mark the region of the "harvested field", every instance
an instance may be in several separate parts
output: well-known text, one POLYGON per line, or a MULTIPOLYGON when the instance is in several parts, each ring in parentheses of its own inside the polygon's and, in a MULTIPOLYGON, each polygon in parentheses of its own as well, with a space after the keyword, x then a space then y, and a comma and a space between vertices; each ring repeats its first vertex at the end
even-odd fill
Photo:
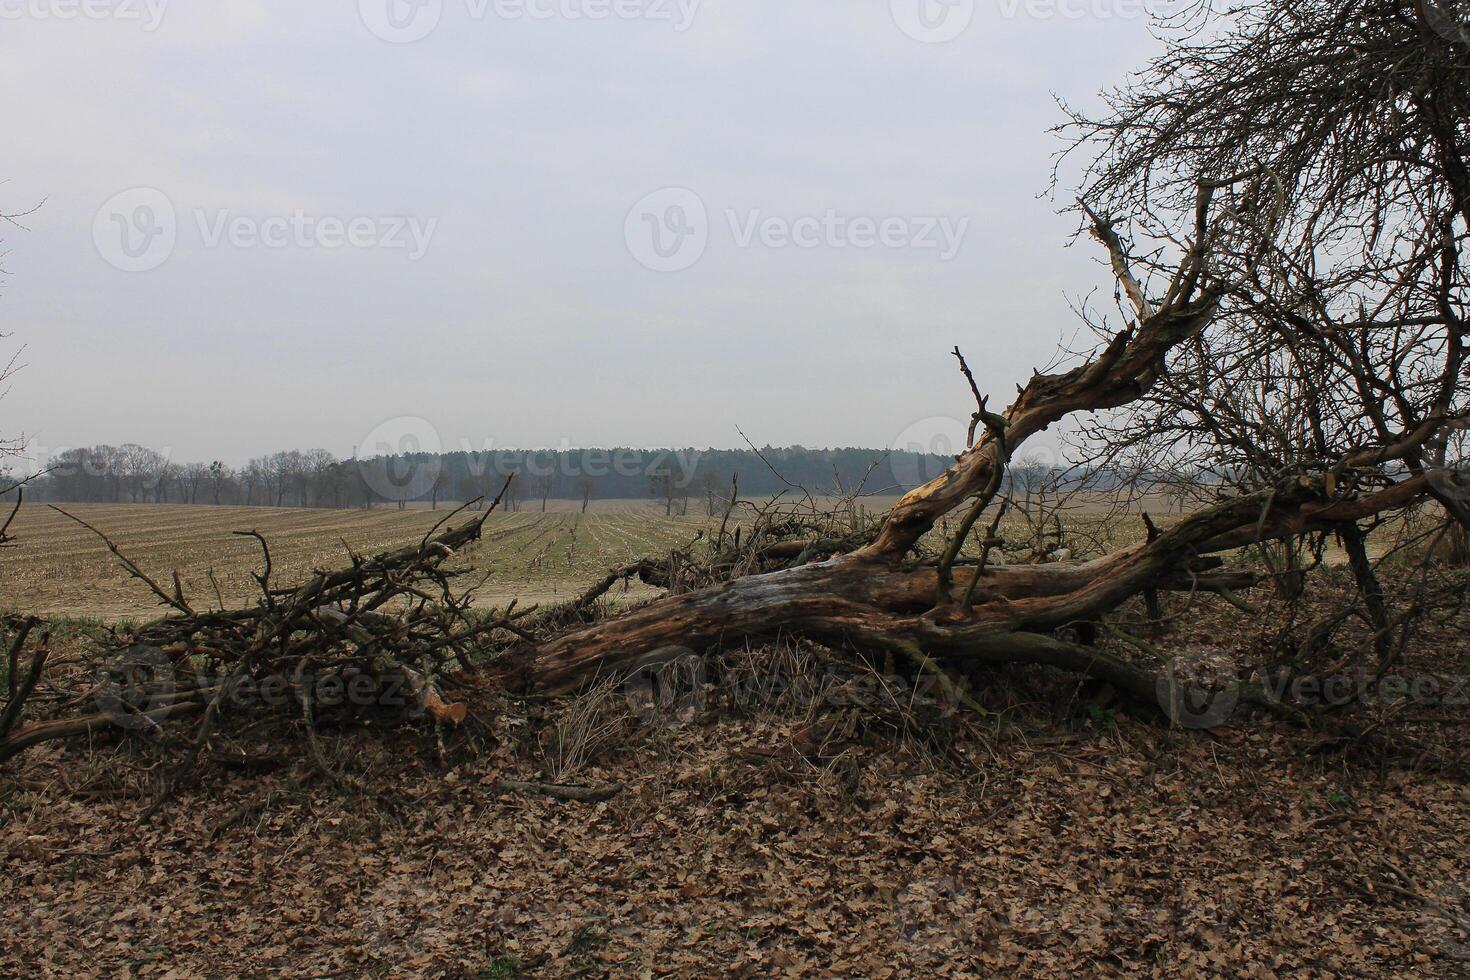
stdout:
MULTIPOLYGON (((254 601, 258 592, 250 574, 261 566, 258 544, 232 532, 258 529, 270 543, 277 583, 302 581, 313 569, 344 564, 347 546, 366 556, 416 542, 455 506, 340 510, 256 507, 78 503, 58 505, 108 535, 124 553, 161 581, 177 569, 189 595, 214 600, 216 582, 227 608, 254 601)), ((543 513, 535 508, 490 515, 483 540, 450 566, 490 574, 479 594, 480 606, 557 602, 576 594, 617 565, 647 557, 660 557, 714 531, 720 520, 701 513, 665 517, 660 506, 644 501, 599 501, 584 515, 572 503, 560 500, 543 513)), ((0 610, 116 621, 149 619, 161 612, 153 596, 123 570, 97 535, 44 505, 27 504, 12 525, 18 544, 5 553, 0 589, 0 610)), ((1067 543, 1081 558, 1142 539, 1145 528, 1136 513, 1108 514, 1100 502, 1084 500, 1066 513, 1067 543)), ((1033 531, 1013 512, 1001 523, 1000 534, 1015 546, 1023 546, 1033 531)), ((654 596, 656 592, 635 582, 611 600, 654 596)), ((1381 531, 1369 543, 1375 556, 1385 551, 1392 531, 1381 531)), ((946 520, 925 542, 937 549, 952 528, 946 520)), ((890 500, 875 498, 865 503, 867 514, 880 514, 890 500)), ((1154 520, 1166 528, 1180 515, 1164 515, 1161 501, 1154 520)), ((731 525, 748 522, 749 509, 741 507, 731 525)), ((1340 549, 1328 548, 1328 563, 1342 563, 1340 549)))
MULTIPOLYGON (((162 580, 178 569, 189 596, 214 598, 211 570, 228 607, 255 600, 258 590, 249 575, 260 567, 260 549, 253 540, 232 534, 238 530, 259 530, 270 543, 277 582, 303 580, 315 567, 338 567, 346 562, 345 546, 368 555, 414 543, 450 511, 421 509, 332 510, 129 504, 66 504, 63 508, 107 534, 133 561, 162 580)), ((611 566, 685 545, 711 522, 703 516, 665 517, 645 504, 639 508, 609 509, 585 515, 563 511, 491 514, 483 541, 457 565, 491 574, 481 594, 481 604, 555 601, 601 577, 611 566)), ((47 615, 97 618, 109 621, 150 618, 160 613, 155 599, 122 569, 95 534, 47 507, 28 504, 13 525, 19 543, 3 557, 5 573, 0 582, 0 609, 47 615)))

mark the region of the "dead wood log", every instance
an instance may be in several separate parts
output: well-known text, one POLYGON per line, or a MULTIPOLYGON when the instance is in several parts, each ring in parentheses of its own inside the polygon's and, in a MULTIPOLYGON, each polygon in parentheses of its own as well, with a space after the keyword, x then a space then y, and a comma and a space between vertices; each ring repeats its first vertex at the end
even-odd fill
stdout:
POLYGON ((652 651, 675 645, 697 650, 750 637, 797 633, 840 646, 850 644, 897 651, 912 643, 950 655, 983 656, 986 648, 1015 649, 1010 634, 1046 632, 1096 618, 1147 588, 1232 590, 1250 586, 1254 577, 1248 572, 1219 570, 1217 560, 1201 557, 1234 529, 1255 526, 1268 502, 1281 514, 1275 527, 1293 531, 1336 514, 1332 507, 1313 506, 1313 488, 1293 483, 1286 489, 1234 499, 1202 511, 1153 539, 1093 561, 1071 564, 956 568, 948 590, 955 600, 971 590, 971 579, 979 576, 970 610, 933 602, 940 575, 936 566, 880 562, 861 553, 734 580, 712 588, 664 598, 630 613, 573 630, 537 645, 529 656, 505 667, 531 686, 553 692, 572 691, 590 676, 603 675, 652 651))
MULTIPOLYGON (((442 563, 479 535, 500 497, 476 521, 441 532, 453 513, 412 546, 315 575, 295 586, 273 587, 269 545, 256 531, 264 557, 255 609, 211 612, 193 609, 176 578, 171 592, 111 546, 125 567, 176 613, 133 638, 168 652, 181 674, 200 655, 228 666, 231 679, 316 664, 402 677, 422 708, 439 724, 459 724, 468 713, 439 688, 447 658, 500 653, 484 672, 493 683, 554 693, 571 692, 598 678, 626 673, 669 649, 705 651, 749 640, 794 633, 839 648, 855 647, 910 661, 964 701, 947 673, 954 664, 1037 664, 1102 678, 1133 699, 1154 701, 1162 678, 1157 663, 1134 661, 1054 635, 1069 626, 1092 623, 1141 593, 1170 589, 1232 593, 1254 584, 1251 572, 1226 568, 1216 555, 1242 546, 1334 527, 1417 502, 1431 489, 1425 474, 1399 479, 1376 462, 1322 461, 1321 466, 1284 473, 1265 491, 1220 500, 1164 531, 1152 526, 1147 540, 1091 561, 1015 566, 961 560, 963 541, 995 496, 1008 460, 1028 438, 1075 413, 1118 409, 1146 395, 1166 372, 1169 353, 1209 327, 1226 284, 1212 281, 1208 268, 1210 195, 1226 182, 1201 187, 1196 234, 1162 298, 1149 298, 1110 222, 1092 214, 1093 234, 1103 245, 1135 316, 1085 363, 1057 374, 1035 373, 1004 413, 992 414, 961 359, 978 405, 975 441, 942 476, 904 495, 877 528, 835 528, 805 519, 761 512, 742 549, 739 527, 729 552, 723 526, 708 562, 694 569, 688 549, 618 568, 570 603, 528 621, 529 611, 485 617, 470 614, 471 592, 458 593, 442 563), (631 611, 587 622, 593 607, 614 585, 635 576, 666 589, 664 596, 631 611), (946 514, 963 507, 966 517, 936 558, 922 540, 946 514)), ((222 701, 197 683, 143 706, 141 718, 166 718, 204 710, 195 737, 196 757, 203 756, 222 701)), ((41 722, 0 741, 0 760, 44 738, 94 731, 101 722, 92 717, 41 722)))
POLYGON ((1123 407, 1148 392, 1165 371, 1168 353, 1209 326, 1224 285, 1208 281, 1209 196, 1228 182, 1212 182, 1200 187, 1197 235, 1161 300, 1150 300, 1133 274, 1122 241, 1106 220, 1092 214, 1093 226, 1137 315, 1136 322, 1112 337, 1090 361, 1060 374, 1035 374, 1004 414, 991 417, 977 391, 984 434, 945 474, 901 497, 870 542, 824 561, 739 577, 710 587, 666 597, 624 615, 576 628, 524 648, 500 668, 504 681, 550 692, 570 692, 595 677, 616 673, 654 651, 672 646, 700 649, 792 632, 827 643, 896 653, 918 662, 968 660, 1042 663, 1105 678, 1135 696, 1152 700, 1156 687, 1155 666, 1136 667, 1087 647, 1073 648, 1046 634, 1072 624, 1091 622, 1138 594, 1171 587, 1232 592, 1250 586, 1252 576, 1201 563, 1204 556, 1264 540, 1287 537, 1411 504, 1429 492, 1423 476, 1393 482, 1374 466, 1365 475, 1389 484, 1372 494, 1342 489, 1342 463, 1315 474, 1289 474, 1268 491, 1225 500, 1142 542, 1091 562, 1012 569, 955 565, 959 541, 952 541, 939 564, 911 557, 916 546, 944 514, 968 504, 972 508, 959 533, 965 534, 988 502, 1007 460, 1027 438, 1074 413, 1123 407))
POLYGON ((7 678, 8 694, 5 709, 0 714, 0 741, 8 735, 19 719, 38 682, 48 654, 47 648, 49 636, 44 636, 32 660, 31 667, 22 681, 20 670, 20 656, 29 635, 40 621, 31 616, 21 621, 12 640, 7 659, 7 678))
POLYGON ((511 792, 538 793, 559 800, 579 802, 601 802, 619 795, 625 788, 618 783, 600 787, 554 784, 509 780, 499 780, 497 785, 502 790, 511 792))
MULTIPOLYGON (((110 713, 94 713, 86 715, 39 722, 17 729, 0 743, 0 764, 35 745, 54 740, 99 733, 116 727, 116 716, 110 713)), ((156 725, 166 720, 198 714, 206 707, 203 700, 189 700, 161 706, 141 714, 137 718, 156 725)))

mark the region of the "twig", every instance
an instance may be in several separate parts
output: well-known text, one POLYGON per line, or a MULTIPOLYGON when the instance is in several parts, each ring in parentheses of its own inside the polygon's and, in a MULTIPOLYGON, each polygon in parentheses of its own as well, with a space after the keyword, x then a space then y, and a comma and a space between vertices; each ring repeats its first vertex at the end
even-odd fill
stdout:
POLYGON ((5 711, 0 717, 0 742, 6 738, 20 717, 26 703, 34 691, 48 655, 49 634, 44 634, 32 661, 26 680, 18 685, 17 680, 20 652, 29 634, 40 621, 34 618, 27 618, 20 626, 8 654, 8 679, 9 695, 5 711))
POLYGON ((612 798, 623 792, 624 788, 621 784, 611 784, 601 787, 595 787, 506 780, 498 780, 498 788, 504 791, 531 793, 538 793, 560 800, 580 802, 601 802, 612 798))
POLYGON ((15 504, 3 525, 0 525, 0 547, 9 544, 14 539, 7 533, 10 527, 21 507, 23 500, 23 487, 18 485, 16 488, 17 495, 15 504))

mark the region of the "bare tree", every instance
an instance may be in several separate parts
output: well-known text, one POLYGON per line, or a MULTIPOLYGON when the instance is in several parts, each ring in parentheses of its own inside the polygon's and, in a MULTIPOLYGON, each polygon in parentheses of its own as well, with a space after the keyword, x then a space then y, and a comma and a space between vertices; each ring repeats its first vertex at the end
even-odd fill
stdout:
POLYGON ((136 503, 145 501, 150 495, 156 497, 160 483, 165 479, 168 461, 162 454, 155 450, 138 444, 129 443, 117 448, 117 470, 121 484, 125 486, 131 502, 136 503))
POLYGON ((221 461, 215 460, 208 465, 208 474, 212 495, 213 503, 217 505, 221 504, 222 494, 225 486, 233 477, 233 472, 230 467, 221 461))
POLYGON ((650 491, 653 496, 663 501, 665 508, 665 516, 672 515, 674 503, 678 496, 680 480, 671 455, 663 455, 654 465, 650 473, 650 491))
MULTIPOLYGON (((1463 5, 1386 0, 1350 4, 1267 0, 1213 19, 1208 30, 1184 33, 1133 85, 1106 95, 1107 111, 1099 116, 1072 113, 1073 149, 1095 154, 1085 195, 1105 209, 1136 215, 1143 234, 1154 234, 1194 208, 1193 173, 1242 174, 1220 197, 1235 227, 1215 243, 1215 260, 1227 282, 1216 327, 1183 345, 1169 374, 1122 419, 1110 418, 1091 429, 1091 444, 1099 450, 1174 470, 1177 491, 1206 501, 1226 488, 1248 494, 1293 473, 1326 473, 1330 486, 1428 475, 1430 493, 1457 522, 1451 533, 1462 541, 1470 522, 1470 492, 1443 468, 1464 458, 1463 434, 1470 412, 1465 343, 1470 271, 1465 249, 1470 227, 1470 72, 1466 72, 1469 13, 1463 5)), ((1330 529, 1348 556, 1383 659, 1391 623, 1359 522, 1345 521, 1330 529)), ((1320 558, 1320 540, 1264 549, 1284 596, 1300 593, 1304 565, 1320 558)))
POLYGON ((700 475, 700 486, 704 493, 705 498, 706 516, 711 517, 723 512, 725 501, 725 488, 727 481, 712 469, 705 467, 700 475))
POLYGON ((165 459, 158 469, 154 486, 154 499, 156 503, 169 503, 169 486, 175 486, 180 488, 180 499, 183 500, 184 494, 182 489, 183 473, 183 467, 165 459))
POLYGON ((181 497, 181 502, 197 505, 200 492, 210 477, 210 470, 208 466, 200 462, 187 463, 179 469, 179 478, 181 497))
POLYGON ((503 493, 503 501, 504 509, 511 512, 519 511, 519 504, 521 497, 521 481, 518 470, 513 469, 509 475, 509 481, 503 493))
MULTIPOLYGON (((30 479, 30 474, 16 475, 13 461, 25 452, 26 440, 23 434, 8 435, 0 432, 0 499, 14 494, 15 500, 6 517, 0 520, 0 547, 13 540, 10 529, 21 504, 24 484, 30 479)), ((22 347, 0 361, 0 402, 8 393, 7 383, 20 366, 22 347)), ((25 214, 12 214, 0 211, 0 223, 23 229, 19 221, 25 214)), ((0 264, 0 284, 7 275, 4 265, 0 264)), ((7 333, 0 333, 0 341, 8 341, 11 335, 7 333)), ((0 263, 6 254, 0 250, 0 263)), ((26 213, 33 213, 40 205, 26 213)))
MULTIPOLYGON (((20 358, 24 351, 23 347, 0 359, 0 400, 4 399, 8 391, 6 384, 20 367, 20 358)), ((17 434, 10 435, 0 434, 0 463, 19 456, 24 452, 26 443, 24 436, 17 434)), ((17 214, 0 211, 0 224, 24 229, 20 219, 39 210, 40 204, 26 212, 17 214)), ((16 488, 11 485, 17 481, 7 478, 0 485, 0 491, 8 492, 16 488)), ((2 264, 0 264, 0 285, 8 274, 2 264)), ((0 341, 9 341, 12 334, 0 332, 0 341)), ((0 263, 3 263, 6 253, 0 250, 0 263)))
MULTIPOLYGON (((1196 207, 1193 174, 1244 174, 1218 196, 1234 227, 1211 245, 1225 282, 1217 326, 1182 346, 1169 377, 1140 401, 1123 434, 1098 432, 1097 445, 1131 450, 1245 490, 1260 486, 1287 468, 1401 464, 1414 474, 1447 464, 1453 427, 1467 419, 1465 365, 1466 237, 1470 224, 1469 75, 1464 40, 1444 28, 1453 6, 1397 0, 1351 4, 1269 0, 1237 9, 1201 31, 1186 33, 1131 86, 1107 95, 1108 112, 1096 117, 1072 113, 1073 151, 1096 153, 1084 193, 1100 210, 1135 215, 1141 233, 1161 235, 1196 207)), ((1459 499, 1433 491, 1463 521, 1470 517, 1459 499)))
POLYGON ((316 448, 303 453, 302 466, 303 473, 301 499, 302 506, 328 506, 336 507, 340 505, 341 487, 339 462, 333 454, 324 449, 316 448), (310 487, 310 501, 306 488, 310 487))
POLYGON ((459 493, 462 499, 473 502, 470 509, 479 510, 483 505, 483 500, 479 499, 484 496, 484 481, 483 477, 468 472, 459 482, 459 493))
POLYGON ((239 474, 239 478, 244 494, 244 505, 253 506, 255 502, 255 491, 259 487, 269 500, 270 474, 270 469, 267 457, 257 457, 249 460, 239 474))
POLYGON ((596 489, 595 482, 591 477, 583 475, 578 481, 578 487, 581 499, 581 513, 586 515, 591 500, 596 489))
MULTIPOLYGON (((23 436, 0 436, 0 461, 19 457, 24 453, 26 442, 23 436)), ((0 401, 4 398, 7 392, 4 387, 19 368, 19 359, 24 348, 12 353, 0 368, 0 401)), ((7 333, 0 333, 0 341, 8 340, 11 335, 7 333)))
POLYGON ((546 512, 548 499, 556 490, 558 481, 556 471, 552 470, 543 474, 536 476, 533 482, 533 488, 540 500, 540 512, 546 512))

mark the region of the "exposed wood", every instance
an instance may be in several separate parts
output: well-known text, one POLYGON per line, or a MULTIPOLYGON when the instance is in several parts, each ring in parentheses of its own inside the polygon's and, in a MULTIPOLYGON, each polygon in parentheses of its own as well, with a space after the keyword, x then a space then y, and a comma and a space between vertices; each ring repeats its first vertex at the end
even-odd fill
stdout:
POLYGON ((499 780, 498 785, 501 789, 514 792, 537 793, 561 800, 580 802, 601 802, 619 795, 624 789, 623 785, 617 784, 599 787, 554 784, 509 780, 499 780))

